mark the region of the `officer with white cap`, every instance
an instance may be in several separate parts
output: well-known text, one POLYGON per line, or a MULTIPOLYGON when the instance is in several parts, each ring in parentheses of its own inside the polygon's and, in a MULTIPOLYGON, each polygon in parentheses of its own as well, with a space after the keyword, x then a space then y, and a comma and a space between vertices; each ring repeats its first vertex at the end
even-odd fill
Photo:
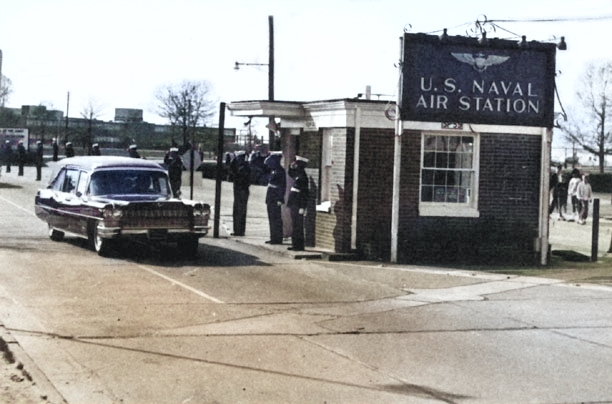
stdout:
POLYGON ((65 147, 65 155, 67 158, 72 157, 74 157, 75 154, 72 142, 66 142, 65 147))
POLYGON ((232 174, 233 184, 234 203, 233 204, 233 236, 244 236, 245 232, 247 212, 247 206, 250 193, 249 191, 250 179, 250 168, 245 151, 238 151, 230 164, 230 170, 232 174))
POLYGON ((294 184, 292 185, 288 199, 287 206, 290 208, 292 221, 292 246, 288 250, 303 251, 305 239, 304 232, 304 216, 306 212, 309 194, 309 189, 308 178, 305 169, 308 162, 307 158, 300 156, 296 156, 295 161, 290 165, 289 174, 294 180, 294 184))
POLYGON ((285 198, 286 184, 286 173, 281 164, 282 152, 273 152, 264 160, 264 164, 269 170, 266 198, 266 203, 269 222, 270 234, 270 240, 265 242, 271 244, 282 244, 283 238, 283 226, 281 210, 285 198))
POLYGON ((141 157, 137 150, 137 145, 135 144, 133 144, 129 146, 128 151, 129 157, 136 158, 141 158, 141 157))
POLYGON ((180 190, 182 182, 183 163, 179 151, 178 147, 172 146, 166 154, 164 158, 164 164, 166 165, 170 182, 171 189, 174 197, 178 198, 182 192, 180 190))

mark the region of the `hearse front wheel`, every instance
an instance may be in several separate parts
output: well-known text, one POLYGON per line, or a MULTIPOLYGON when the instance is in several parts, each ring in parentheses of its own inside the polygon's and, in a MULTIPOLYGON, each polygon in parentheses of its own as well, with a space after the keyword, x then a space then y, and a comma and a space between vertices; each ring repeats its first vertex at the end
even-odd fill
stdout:
POLYGON ((64 233, 55 229, 49 225, 48 229, 48 233, 51 240, 56 241, 62 241, 64 238, 64 233))
POLYGON ((101 256, 108 256, 110 251, 112 248, 112 240, 103 238, 99 235, 97 224, 93 223, 91 226, 91 231, 90 235, 94 250, 101 256))

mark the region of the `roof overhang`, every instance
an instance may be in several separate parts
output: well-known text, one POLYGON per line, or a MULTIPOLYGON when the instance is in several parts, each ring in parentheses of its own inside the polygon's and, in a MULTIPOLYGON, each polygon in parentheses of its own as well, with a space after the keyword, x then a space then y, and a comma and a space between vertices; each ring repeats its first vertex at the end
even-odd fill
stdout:
POLYGON ((273 117, 280 118, 283 123, 283 128, 307 128, 312 131, 322 127, 353 127, 357 125, 374 128, 393 128, 394 124, 385 115, 385 111, 390 107, 395 108, 395 102, 357 99, 337 99, 305 102, 289 101, 243 101, 231 102, 228 107, 233 116, 256 117, 273 117), (356 112, 361 109, 360 122, 356 121, 357 117, 356 112))
POLYGON ((301 118, 305 116, 305 111, 302 102, 272 101, 237 101, 235 102, 231 102, 227 107, 233 116, 262 117, 268 117, 272 116, 281 118, 301 118))

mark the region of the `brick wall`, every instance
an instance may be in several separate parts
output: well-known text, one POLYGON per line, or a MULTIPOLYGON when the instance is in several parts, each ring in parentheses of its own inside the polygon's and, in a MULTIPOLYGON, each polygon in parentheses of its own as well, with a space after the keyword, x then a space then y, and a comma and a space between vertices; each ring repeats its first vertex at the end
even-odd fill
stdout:
MULTIPOLYGON (((477 263, 538 263, 538 256, 534 250, 534 240, 537 236, 539 210, 541 151, 541 137, 515 134, 480 134, 479 204, 480 218, 442 217, 420 217, 418 212, 420 175, 421 133, 407 131, 402 136, 401 171, 398 244, 398 261, 403 263, 428 262, 433 263, 456 262, 477 263)), ((322 134, 318 132, 306 132, 300 138, 300 154, 311 159, 307 169, 311 183, 311 199, 307 219, 307 245, 343 252, 350 252, 352 202, 353 150, 354 128, 336 128, 324 130, 334 134, 331 200, 331 212, 316 212, 315 206, 319 202, 320 166, 322 134)), ((390 260, 393 163, 395 142, 393 130, 361 129, 361 140, 357 222, 357 249, 363 258, 390 260)))
POLYGON ((367 130, 361 129, 361 138, 357 222, 357 249, 365 259, 389 259, 391 236, 391 210, 393 187, 394 130, 367 130))
POLYGON ((420 156, 420 136, 404 136, 403 161, 409 160, 402 168, 402 186, 398 258, 399 262, 444 262, 537 264, 534 240, 538 234, 539 197, 540 189, 541 139, 537 136, 498 134, 481 134, 480 145, 479 199, 480 218, 434 217, 419 217, 414 211, 414 202, 418 208, 418 178, 413 175, 418 171, 420 156), (410 188, 415 196, 406 194, 410 188))

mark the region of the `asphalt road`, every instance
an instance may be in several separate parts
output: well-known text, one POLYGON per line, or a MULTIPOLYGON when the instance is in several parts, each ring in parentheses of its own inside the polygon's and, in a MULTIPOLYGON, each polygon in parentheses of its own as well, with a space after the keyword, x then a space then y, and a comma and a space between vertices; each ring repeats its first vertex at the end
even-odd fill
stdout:
POLYGON ((29 357, 41 376, 40 384, 54 391, 49 400, 72 403, 543 403, 591 403, 612 401, 612 288, 595 285, 574 285, 551 279, 523 277, 444 269, 356 262, 338 263, 316 260, 300 260, 226 238, 204 238, 200 245, 200 258, 189 261, 130 246, 111 258, 101 258, 75 238, 58 243, 48 239, 46 226, 33 215, 34 182, 30 178, 2 177, 0 183, 11 185, 0 189, 0 322, 29 357))

